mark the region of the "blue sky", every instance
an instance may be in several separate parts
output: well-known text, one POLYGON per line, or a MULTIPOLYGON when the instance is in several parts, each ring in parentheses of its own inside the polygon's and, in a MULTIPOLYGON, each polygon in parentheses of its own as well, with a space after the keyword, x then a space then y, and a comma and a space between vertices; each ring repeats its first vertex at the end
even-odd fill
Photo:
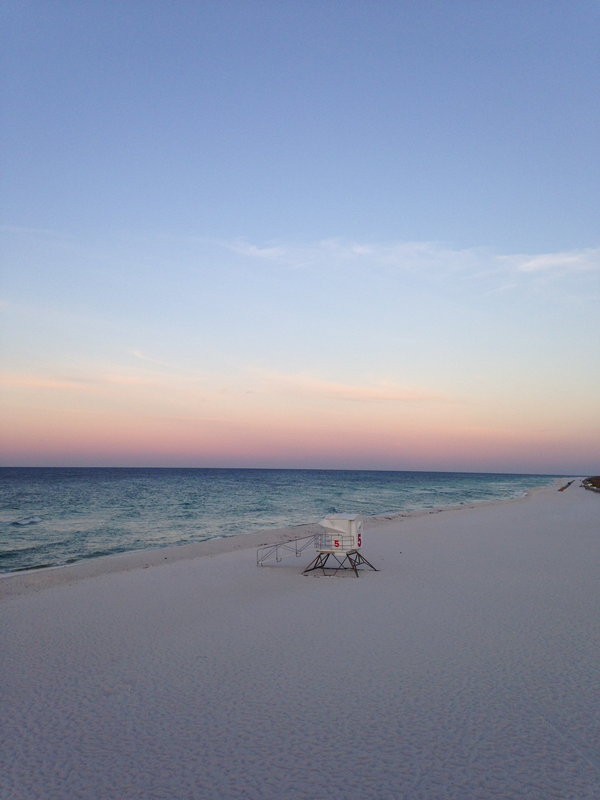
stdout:
POLYGON ((594 2, 120 2, 9 2, 3 8, 3 157, 1 297, 6 434, 4 463, 99 463, 493 469, 533 471, 593 471, 600 451, 598 332, 599 274, 600 3, 594 2))

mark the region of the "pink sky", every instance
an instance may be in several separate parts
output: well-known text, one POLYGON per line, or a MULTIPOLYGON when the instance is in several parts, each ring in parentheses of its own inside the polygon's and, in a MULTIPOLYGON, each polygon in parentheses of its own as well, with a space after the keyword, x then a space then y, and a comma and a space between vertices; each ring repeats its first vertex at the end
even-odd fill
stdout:
POLYGON ((462 398, 388 385, 350 387, 299 377, 278 381, 271 375, 267 385, 226 393, 205 383, 200 390, 185 386, 129 381, 81 384, 38 381, 34 391, 29 381, 13 379, 4 396, 11 422, 2 429, 0 441, 4 465, 102 465, 302 467, 576 473, 594 472, 600 441, 591 434, 584 417, 572 414, 561 415, 549 405, 540 413, 524 404, 507 408, 475 397, 462 398))

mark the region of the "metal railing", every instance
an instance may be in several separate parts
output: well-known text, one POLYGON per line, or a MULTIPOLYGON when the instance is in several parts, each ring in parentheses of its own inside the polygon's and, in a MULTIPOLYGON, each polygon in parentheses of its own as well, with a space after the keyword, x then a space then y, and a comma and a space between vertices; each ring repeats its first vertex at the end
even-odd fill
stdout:
POLYGON ((264 545, 260 546, 257 550, 257 566, 264 566, 265 561, 274 560, 279 563, 283 558, 293 556, 299 557, 305 549, 314 544, 315 538, 315 534, 311 536, 296 538, 274 544, 264 545))

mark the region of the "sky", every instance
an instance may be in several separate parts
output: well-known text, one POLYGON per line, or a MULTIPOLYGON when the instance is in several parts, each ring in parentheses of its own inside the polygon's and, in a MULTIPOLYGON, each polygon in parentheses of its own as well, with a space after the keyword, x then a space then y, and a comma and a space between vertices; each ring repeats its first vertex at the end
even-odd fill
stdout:
POLYGON ((302 0, 86 0, 5 0, 1 12, 2 92, 0 234, 0 463, 9 466, 164 466, 377 469, 589 474, 600 473, 600 3, 596 0, 302 0))

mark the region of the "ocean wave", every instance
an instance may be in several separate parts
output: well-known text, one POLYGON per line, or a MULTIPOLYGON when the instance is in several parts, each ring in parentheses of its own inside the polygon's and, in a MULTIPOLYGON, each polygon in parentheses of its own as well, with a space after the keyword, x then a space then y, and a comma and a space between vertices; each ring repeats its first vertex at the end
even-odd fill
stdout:
POLYGON ((11 524, 14 526, 22 526, 20 527, 36 524, 42 522, 42 518, 38 516, 29 516, 31 517, 26 517, 22 519, 13 521, 11 524))
POLYGON ((0 550, 0 560, 6 560, 20 558, 27 555, 38 554, 51 553, 57 549, 59 550, 72 545, 72 540, 61 540, 44 543, 39 543, 24 547, 16 547, 9 550, 0 550))

